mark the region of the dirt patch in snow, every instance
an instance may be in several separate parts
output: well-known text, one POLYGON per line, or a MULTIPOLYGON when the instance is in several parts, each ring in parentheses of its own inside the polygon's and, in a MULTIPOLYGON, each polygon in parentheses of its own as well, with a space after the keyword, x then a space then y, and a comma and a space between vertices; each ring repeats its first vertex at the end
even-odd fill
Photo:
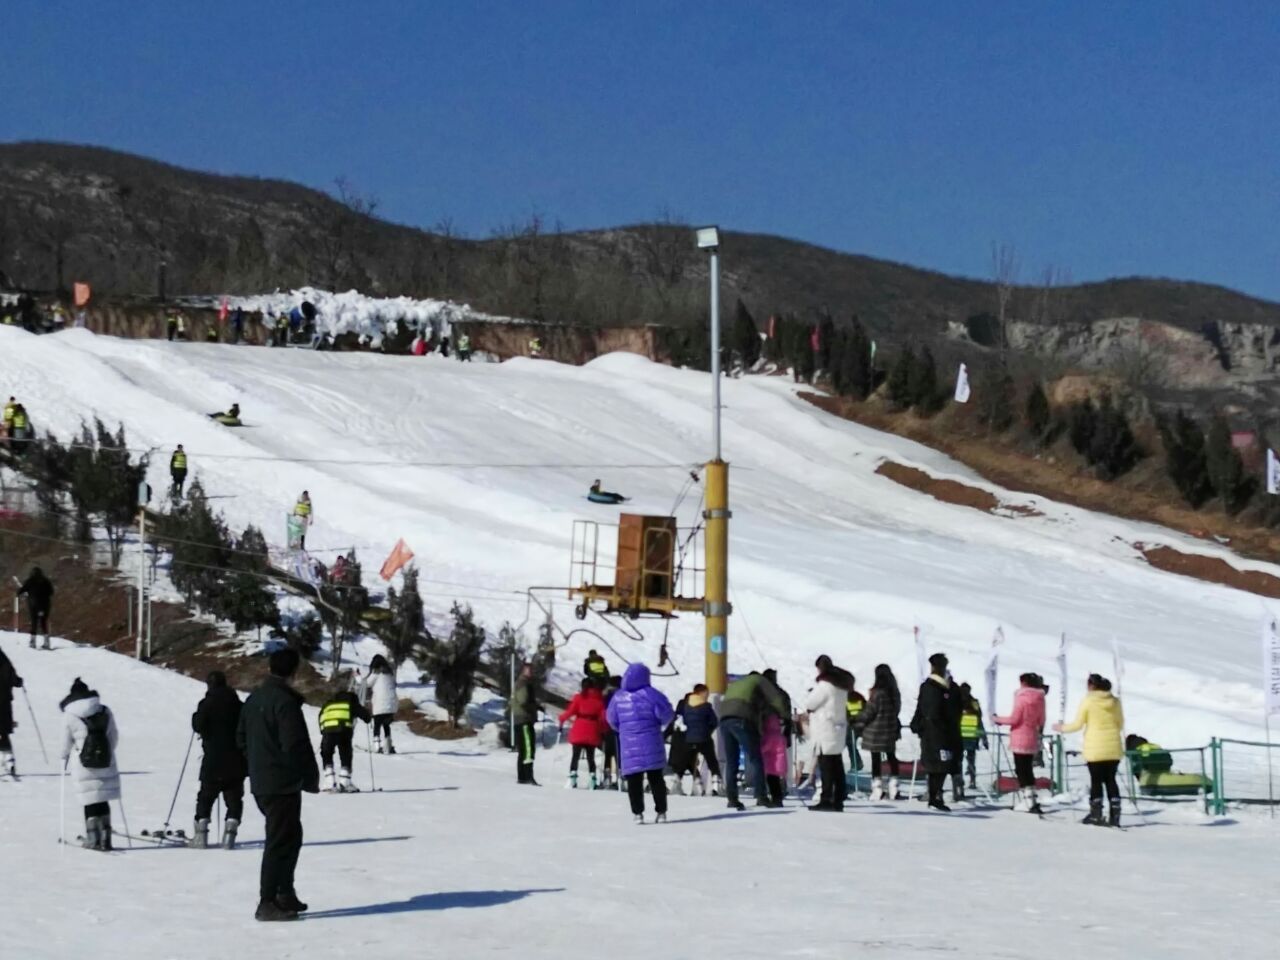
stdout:
POLYGON ((1185 553, 1165 545, 1153 546, 1137 543, 1134 545, 1150 565, 1164 571, 1174 573, 1272 598, 1280 598, 1280 578, 1262 572, 1239 570, 1221 558, 1185 553))
POLYGON ((942 502, 969 507, 993 514, 1028 517, 1043 516, 1040 512, 1031 507, 1021 504, 1005 504, 991 492, 949 479, 937 478, 922 470, 887 460, 878 465, 876 472, 906 487, 929 495, 942 502))

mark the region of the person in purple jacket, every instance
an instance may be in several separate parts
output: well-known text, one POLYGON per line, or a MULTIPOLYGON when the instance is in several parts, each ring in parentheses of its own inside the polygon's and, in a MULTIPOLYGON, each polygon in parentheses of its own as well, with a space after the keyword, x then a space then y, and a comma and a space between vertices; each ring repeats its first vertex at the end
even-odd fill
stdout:
POLYGON ((621 688, 609 701, 607 716, 609 727, 618 733, 621 772, 625 781, 634 818, 637 823, 644 823, 644 782, 647 777, 654 800, 657 822, 666 822, 667 794, 663 773, 666 762, 663 732, 674 716, 673 706, 664 695, 651 686, 649 669, 641 663, 632 663, 625 672, 621 688))

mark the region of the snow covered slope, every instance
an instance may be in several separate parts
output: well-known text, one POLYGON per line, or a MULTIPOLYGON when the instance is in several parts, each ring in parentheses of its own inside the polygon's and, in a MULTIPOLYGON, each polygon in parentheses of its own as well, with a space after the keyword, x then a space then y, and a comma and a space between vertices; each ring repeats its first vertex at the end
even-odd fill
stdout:
MULTIPOLYGON (((134 444, 157 447, 153 486, 164 489, 168 450, 184 442, 194 471, 235 525, 259 523, 276 544, 284 541, 284 516, 303 487, 311 492, 318 522, 307 543, 328 557, 355 544, 371 572, 401 535, 418 554, 431 604, 445 610, 451 596, 470 601, 489 628, 525 617, 524 588, 568 583, 571 521, 581 517, 612 521, 616 512, 584 500, 593 478, 631 495, 635 512, 668 512, 693 464, 707 458, 709 379, 619 353, 579 368, 528 360, 474 366, 449 360, 110 339, 75 330, 44 338, 0 328, 0 391, 23 399, 37 426, 66 437, 88 415, 125 423, 134 444), (248 428, 225 430, 204 415, 239 401, 248 428)), ((1172 747, 1254 732, 1260 712, 1258 626, 1265 604, 1255 596, 1157 571, 1140 562, 1130 542, 1167 543, 1208 553, 1213 549, 1164 530, 1007 493, 1002 498, 1031 504, 1044 515, 1009 519, 941 503, 874 473, 885 457, 991 489, 953 461, 913 443, 830 417, 800 400, 781 378, 749 378, 725 383, 725 453, 733 468, 731 667, 738 671, 775 664, 785 685, 802 691, 820 651, 853 669, 864 689, 877 662, 889 662, 909 689, 917 673, 911 627, 919 624, 928 646, 951 654, 954 673, 980 687, 992 631, 1004 625, 1000 702, 1007 705, 1019 671, 1034 668, 1056 683, 1053 659, 1062 631, 1072 639, 1073 705, 1090 670, 1110 674, 1113 636, 1127 657, 1124 692, 1130 728, 1172 747)), ((701 621, 685 617, 672 626, 669 648, 682 676, 663 682, 676 695, 701 676, 701 621)), ((649 625, 644 645, 612 635, 620 655, 655 662, 659 630, 649 625)), ((600 641, 580 633, 564 656, 572 662, 600 641)), ((697 490, 678 509, 683 524, 692 522, 699 508, 697 490)))
MULTIPOLYGON (((147 847, 109 855, 58 846, 58 760, 43 768, 22 700, 16 739, 23 781, 0 783, 0 956, 22 960, 216 960, 518 956, 535 960, 604 955, 612 960, 938 956, 1051 960, 1221 957, 1254 960, 1275 956, 1274 871, 1280 836, 1265 819, 1213 827, 1167 809, 1126 833, 1078 826, 1072 813, 1040 821, 1024 814, 977 810, 938 817, 914 805, 853 806, 842 815, 813 817, 790 802, 782 811, 727 813, 718 799, 673 798, 670 824, 635 827, 620 794, 516 786, 510 754, 486 754, 471 741, 443 744, 400 736, 401 756, 376 758, 378 792, 369 791, 368 754, 356 754, 359 795, 306 797, 297 890, 312 910, 301 923, 266 925, 253 922, 263 822, 250 803, 237 851, 147 847)), ((90 683, 118 715, 124 808, 134 833, 163 824, 189 738, 187 719, 204 691, 200 683, 96 649, 56 644, 53 653, 29 651, 22 637, 0 632, 0 644, 23 676, 47 744, 56 745, 62 722, 56 704, 76 675, 90 683)), ((173 826, 190 827, 198 743, 174 812, 173 826)), ((544 784, 564 770, 564 750, 537 760, 544 784)), ((77 798, 69 792, 65 822, 70 837, 82 824, 77 798)))

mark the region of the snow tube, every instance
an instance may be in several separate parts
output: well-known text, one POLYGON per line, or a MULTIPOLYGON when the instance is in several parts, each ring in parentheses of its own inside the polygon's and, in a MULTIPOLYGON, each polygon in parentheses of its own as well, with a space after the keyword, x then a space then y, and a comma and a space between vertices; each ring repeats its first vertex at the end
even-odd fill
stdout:
POLYGON ((1212 780, 1199 774, 1188 774, 1169 771, 1145 771, 1138 780, 1140 792, 1148 796, 1191 796, 1199 794, 1201 790, 1208 791, 1212 789, 1212 780))
POLYGON ((593 502, 603 504, 617 504, 626 502, 628 498, 616 493, 606 492, 591 492, 587 495, 587 499, 593 502))
POLYGON ((238 427, 243 425, 241 420, 237 417, 233 417, 225 413, 209 414, 211 419, 222 425, 230 427, 238 427))

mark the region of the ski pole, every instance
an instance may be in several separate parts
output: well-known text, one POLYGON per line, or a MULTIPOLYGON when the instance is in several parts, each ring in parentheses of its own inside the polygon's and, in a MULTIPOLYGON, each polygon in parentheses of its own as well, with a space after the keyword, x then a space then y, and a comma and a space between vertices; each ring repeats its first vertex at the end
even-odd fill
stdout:
POLYGON ((120 808, 121 818, 124 825, 126 838, 128 847, 132 850, 133 844, 133 839, 129 827, 123 801, 123 793, 121 790, 121 796, 117 801, 120 808))
POLYGON ((44 761, 46 769, 48 765, 48 758, 43 741, 25 686, 20 689, 22 689, 25 702, 31 718, 33 727, 35 731, 44 761))
POLYGON ((64 764, 60 777, 60 797, 59 810, 60 814, 59 835, 59 841, 60 845, 65 845, 65 788, 68 760, 64 757, 64 764))
POLYGON ((217 800, 217 829, 216 831, 219 838, 219 845, 221 845, 224 839, 222 829, 222 817, 221 796, 219 796, 217 800))
POLYGON ((171 819, 184 777, 195 735, 194 729, 191 734, 186 752, 181 769, 178 781, 171 803, 169 810, 163 825, 165 832, 169 829, 171 819))
POLYGON ((376 782, 374 778, 374 767, 373 754, 371 744, 371 737, 368 723, 366 723, 366 732, 367 748, 369 759, 371 786, 370 784, 371 793, 376 791, 376 782))

